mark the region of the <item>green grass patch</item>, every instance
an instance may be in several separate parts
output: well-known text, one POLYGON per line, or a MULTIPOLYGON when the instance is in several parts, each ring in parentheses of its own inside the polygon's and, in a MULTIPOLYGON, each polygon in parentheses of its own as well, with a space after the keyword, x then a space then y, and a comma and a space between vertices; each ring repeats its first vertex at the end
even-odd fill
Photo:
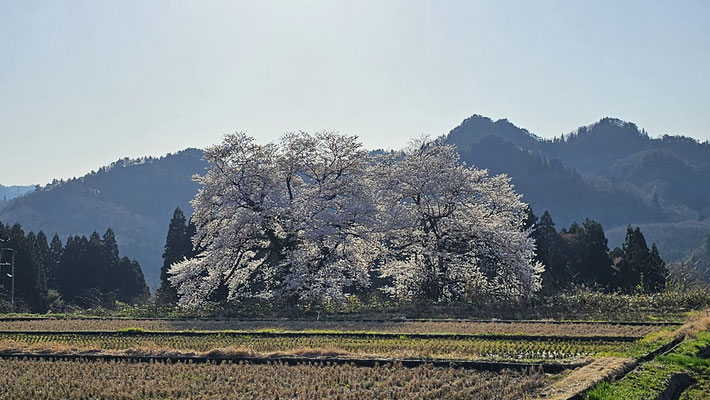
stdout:
POLYGON ((667 385, 669 377, 674 373, 683 372, 684 370, 681 366, 657 362, 653 361, 645 364, 637 371, 628 375, 621 380, 612 384, 605 382, 592 389, 587 395, 586 400, 616 400, 620 399, 631 400, 645 400, 655 398, 656 395, 664 390, 667 385))
POLYGON ((673 353, 693 357, 697 356, 700 351, 706 349, 710 346, 710 332, 699 332, 694 340, 687 341, 681 344, 673 353))
MULTIPOLYGON (((597 385, 586 394, 586 400, 605 400, 618 399, 633 400, 637 399, 642 400, 655 398, 667 388, 672 375, 679 373, 688 373, 698 382, 682 395, 681 399, 688 399, 704 398, 710 391, 710 359, 698 357, 699 352, 710 346, 710 332, 702 332, 691 340, 686 340, 670 354, 658 356, 652 361, 644 364, 637 370, 627 375, 622 379, 613 383, 604 382, 597 385)), ((666 341, 665 337, 657 337, 655 343, 666 341)), ((642 351, 641 346, 633 351, 642 351)))

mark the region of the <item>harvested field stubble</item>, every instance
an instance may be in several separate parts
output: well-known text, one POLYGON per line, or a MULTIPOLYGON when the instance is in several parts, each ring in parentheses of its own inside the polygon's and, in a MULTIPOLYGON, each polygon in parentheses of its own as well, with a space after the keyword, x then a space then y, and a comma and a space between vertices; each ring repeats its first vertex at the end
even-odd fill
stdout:
POLYGON ((321 321, 285 320, 281 321, 211 320, 177 320, 85 319, 39 319, 37 320, 10 320, 0 322, 0 330, 9 331, 98 331, 102 330, 111 331, 134 328, 153 331, 177 331, 186 330, 209 331, 227 330, 320 331, 416 333, 507 334, 536 335, 545 336, 642 336, 662 328, 654 325, 623 325, 611 323, 577 323, 529 322, 524 323, 514 322, 441 321, 321 321))
POLYGON ((533 394, 560 395, 590 384, 594 376, 604 372, 599 363, 617 357, 639 357, 673 339, 673 334, 662 325, 637 325, 605 323, 438 321, 175 320, 69 319, 15 320, 0 320, 0 354, 8 355, 0 364, 0 399, 104 398, 109 399, 226 398, 358 398, 432 398, 521 399, 532 398, 533 394), (539 370, 524 372, 484 372, 464 369, 462 361, 478 361, 502 363, 498 368, 525 369, 514 362, 569 366, 592 363, 554 378, 539 370), (445 369, 422 363, 447 363, 445 369), (34 353, 43 359, 22 359, 34 353), (236 363, 240 360, 251 360, 252 364, 236 363), (138 361, 134 364, 113 357, 138 361), (355 367, 353 360, 368 367, 355 367), (372 367, 382 361, 386 366, 372 367), (309 364, 297 364, 305 358, 309 364), (390 364, 399 358, 403 363, 390 364))
POLYGON ((403 337, 356 337, 336 335, 307 335, 291 337, 265 337, 254 335, 211 334, 194 336, 143 334, 137 335, 124 335, 113 333, 97 334, 48 333, 26 334, 22 333, 14 334, 0 334, 0 352, 25 351, 60 351, 64 348, 73 351, 84 349, 118 351, 132 349, 138 352, 142 349, 152 351, 160 350, 167 351, 173 350, 203 352, 223 348, 236 348, 259 354, 278 352, 287 353, 296 349, 323 349, 359 357, 398 358, 492 359, 521 360, 549 360, 593 356, 601 354, 623 355, 633 350, 634 343, 621 341, 525 340, 456 339, 442 338, 419 339, 403 337))
POLYGON ((0 399, 84 399, 91 398, 114 399, 173 399, 177 398, 248 399, 278 398, 287 399, 360 399, 379 398, 424 399, 470 398, 481 399, 529 399, 532 392, 544 383, 544 375, 539 370, 520 373, 505 371, 500 373, 478 372, 449 368, 436 368, 429 366, 409 368, 389 364, 372 368, 360 368, 350 365, 324 365, 308 364, 289 366, 277 363, 263 365, 235 364, 187 364, 103 362, 14 360, 0 360, 0 399))

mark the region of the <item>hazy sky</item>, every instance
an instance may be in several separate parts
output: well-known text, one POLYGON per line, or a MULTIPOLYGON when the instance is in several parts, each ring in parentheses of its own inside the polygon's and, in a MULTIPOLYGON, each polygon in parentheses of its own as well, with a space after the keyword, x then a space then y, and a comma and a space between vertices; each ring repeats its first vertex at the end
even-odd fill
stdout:
POLYGON ((203 147, 220 141, 224 133, 241 130, 268 142, 285 131, 334 129, 358 135, 368 148, 400 148, 411 136, 444 134, 474 113, 508 120, 541 136, 552 137, 610 115, 636 123, 654 136, 669 133, 685 134, 703 140, 710 138, 710 24, 710 1, 385 1, 174 1, 56 1, 0 0, 0 184, 32 184, 81 175, 124 156, 160 155, 189 147, 203 147))

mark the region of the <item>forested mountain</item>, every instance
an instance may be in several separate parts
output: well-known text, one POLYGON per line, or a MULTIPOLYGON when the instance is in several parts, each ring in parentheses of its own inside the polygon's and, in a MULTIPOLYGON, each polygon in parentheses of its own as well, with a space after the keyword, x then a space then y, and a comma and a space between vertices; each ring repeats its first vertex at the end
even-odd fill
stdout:
MULTIPOLYGON (((622 245, 629 224, 639 225, 649 243, 656 242, 663 257, 670 260, 682 259, 699 246, 703 237, 710 231, 710 144, 679 136, 650 137, 634 124, 608 118, 552 140, 543 139, 505 120, 495 121, 475 114, 441 139, 456 145, 463 161, 492 172, 509 174, 518 190, 539 216, 548 209, 558 226, 568 226, 575 221, 582 223, 588 217, 603 223, 611 248, 622 245)), ((163 158, 123 159, 80 178, 64 182, 58 181, 8 202, 0 212, 0 221, 9 224, 19 221, 26 230, 44 230, 49 236, 58 233, 63 240, 70 235, 89 235, 94 231, 102 232, 112 226, 123 254, 139 261, 149 286, 158 288, 163 249, 170 219, 176 207, 180 207, 188 218, 193 213, 189 202, 197 192, 197 185, 189 178, 196 173, 203 173, 207 164, 202 159, 202 150, 189 149, 163 158)))
POLYGON ((464 161, 479 167, 489 168, 493 173, 509 173, 518 190, 536 211, 549 210, 557 222, 563 225, 589 217, 601 222, 607 230, 612 245, 620 244, 630 223, 640 225, 650 240, 657 242, 664 255, 672 259, 682 257, 689 251, 698 246, 704 234, 710 231, 710 144, 681 136, 667 136, 652 138, 634 124, 611 118, 605 118, 594 124, 580 128, 569 134, 550 140, 543 139, 505 120, 494 121, 485 117, 474 115, 452 130, 443 140, 457 145, 464 161))
POLYGON ((563 164, 560 160, 548 158, 536 152, 515 145, 496 136, 487 136, 471 146, 458 146, 459 153, 466 164, 488 169, 493 174, 505 173, 511 176, 518 192, 524 194, 525 201, 531 204, 534 210, 549 210, 557 222, 565 226, 575 221, 583 221, 588 215, 608 227, 638 221, 658 221, 662 216, 662 211, 643 201, 631 188, 611 182, 591 180, 563 164))
POLYGON ((16 197, 18 197, 32 190, 35 186, 4 186, 0 184, 0 209, 2 209, 9 201, 16 197))
POLYGON ((0 211, 0 221, 11 224, 19 221, 26 230, 44 230, 50 236, 57 232, 63 241, 70 235, 89 235, 94 231, 102 232, 110 227, 114 229, 122 253, 140 263, 149 286, 158 287, 162 260, 161 256, 168 224, 174 209, 178 206, 191 216, 192 210, 189 203, 197 191, 197 184, 190 179, 193 174, 203 172, 206 164, 202 159, 202 151, 195 149, 188 149, 178 153, 159 158, 146 158, 135 160, 123 159, 80 178, 63 181, 56 181, 42 188, 10 201, 8 205, 0 211))

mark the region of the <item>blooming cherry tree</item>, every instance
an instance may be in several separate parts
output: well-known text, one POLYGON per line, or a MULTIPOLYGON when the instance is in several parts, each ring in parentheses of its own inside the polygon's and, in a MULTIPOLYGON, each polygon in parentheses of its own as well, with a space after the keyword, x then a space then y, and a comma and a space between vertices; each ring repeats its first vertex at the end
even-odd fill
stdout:
POLYGON ((422 297, 437 301, 455 299, 467 294, 484 292, 510 296, 525 295, 539 289, 542 266, 534 263, 534 242, 523 228, 523 222, 526 216, 526 205, 514 191, 506 175, 489 176, 486 170, 467 168, 460 161, 454 147, 421 139, 413 142, 404 152, 387 156, 379 165, 378 201, 388 251, 380 268, 383 277, 391 279, 392 284, 384 289, 397 298, 408 299, 422 297))
POLYGON ((222 144, 206 149, 205 157, 213 166, 206 175, 196 178, 202 187, 192 203, 195 210, 193 218, 197 229, 195 245, 204 250, 194 259, 181 262, 171 268, 171 283, 177 286, 182 305, 197 305, 203 302, 223 284, 228 288, 229 298, 269 298, 274 296, 310 301, 342 300, 347 291, 369 285, 368 269, 378 255, 379 244, 376 236, 370 234, 375 221, 375 205, 370 194, 368 170, 371 158, 355 137, 329 132, 310 134, 300 132, 284 134, 278 144, 257 145, 252 138, 240 133, 226 136, 222 144))
POLYGON ((488 176, 487 171, 461 166, 454 147, 421 140, 414 142, 405 151, 373 158, 354 137, 333 132, 307 133, 285 133, 279 142, 260 145, 243 133, 227 135, 222 143, 205 149, 205 158, 213 166, 206 174, 195 178, 202 186, 192 203, 195 212, 192 218, 197 229, 193 242, 201 251, 197 257, 174 264, 170 270, 170 281, 177 288, 181 305, 201 305, 222 287, 227 289, 228 299, 251 298, 278 298, 310 302, 342 301, 346 296, 370 285, 370 274, 376 269, 392 284, 383 289, 400 300, 423 296, 435 300, 451 300, 472 293, 487 292, 510 296, 525 295, 539 288, 542 267, 533 263, 534 243, 522 226, 526 207, 505 176, 488 176))

